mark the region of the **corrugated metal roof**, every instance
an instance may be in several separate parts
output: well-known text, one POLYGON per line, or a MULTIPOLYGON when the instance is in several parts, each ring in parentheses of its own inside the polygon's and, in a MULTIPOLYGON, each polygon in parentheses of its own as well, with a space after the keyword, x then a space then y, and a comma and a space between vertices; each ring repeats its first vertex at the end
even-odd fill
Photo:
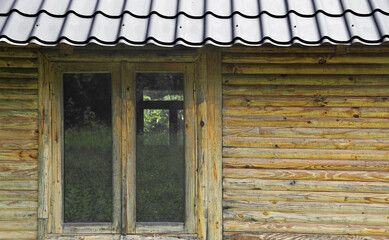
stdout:
POLYGON ((200 0, 38 0, 0 0, 0 41, 16 44, 36 43, 43 45, 56 45, 61 42, 76 45, 84 45, 90 43, 97 43, 103 45, 115 45, 119 43, 140 46, 150 43, 165 46, 173 46, 179 44, 190 46, 201 46, 205 44, 228 46, 238 43, 256 46, 266 43, 284 46, 288 46, 296 43, 313 46, 325 43, 342 44, 349 44, 357 42, 365 44, 380 44, 389 40, 389 0, 200 0))

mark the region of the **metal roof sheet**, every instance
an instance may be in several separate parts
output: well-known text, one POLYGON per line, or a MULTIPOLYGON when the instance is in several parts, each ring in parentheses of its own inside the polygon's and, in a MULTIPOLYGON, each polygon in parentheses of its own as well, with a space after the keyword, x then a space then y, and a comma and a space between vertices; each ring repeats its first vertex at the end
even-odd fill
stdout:
POLYGON ((266 43, 284 46, 288 46, 296 43, 313 46, 325 43, 340 44, 350 44, 356 42, 367 44, 380 44, 389 40, 389 0, 200 0, 39 0, 0 0, 0 40, 13 44, 22 44, 35 43, 43 45, 54 45, 63 42, 74 45, 84 45, 92 42, 104 45, 115 45, 119 43, 140 46, 150 43, 165 46, 172 46, 179 44, 190 46, 201 46, 205 44, 228 46, 238 43, 257 46, 266 43))

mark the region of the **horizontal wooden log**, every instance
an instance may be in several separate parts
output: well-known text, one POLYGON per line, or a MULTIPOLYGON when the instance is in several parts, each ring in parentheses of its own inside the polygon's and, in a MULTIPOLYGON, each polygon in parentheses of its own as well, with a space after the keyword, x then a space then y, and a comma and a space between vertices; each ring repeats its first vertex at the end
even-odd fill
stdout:
POLYGON ((364 182, 342 181, 324 181, 302 180, 269 180, 250 178, 243 179, 233 178, 223 178, 223 189, 231 189, 254 190, 279 190, 283 191, 287 190, 298 191, 303 191, 344 192, 356 192, 363 193, 361 192, 372 193, 389 193, 389 184, 385 182, 364 182))
POLYGON ((227 168, 223 168, 223 177, 228 178, 246 178, 267 179, 290 180, 309 180, 332 181, 349 181, 372 182, 389 182, 389 175, 387 172, 371 171, 345 171, 323 170, 312 170, 268 169, 227 168))
POLYGON ((27 220, 22 221, 14 220, 7 220, 9 221, 3 220, 5 221, 0 221, 0 232, 3 231, 36 231, 37 227, 37 222, 36 220, 32 220, 26 221, 27 220))
POLYGON ((35 79, 0 79, 0 89, 38 89, 38 81, 35 79))
POLYGON ((0 190, 0 201, 7 200, 17 201, 22 200, 30 201, 31 200, 38 200, 37 191, 33 190, 0 190))
POLYGON ((12 150, 16 150, 20 149, 27 150, 37 150, 38 148, 38 141, 36 140, 0 140, 0 149, 6 150, 4 149, 12 150))
POLYGON ((38 99, 21 100, 17 99, 0 99, 0 109, 5 110, 37 110, 38 108, 38 99))
POLYGON ((226 136, 253 137, 288 137, 293 138, 293 137, 312 138, 316 138, 341 139, 389 139, 389 129, 363 129, 341 128, 321 128, 287 127, 270 127, 236 126, 223 126, 223 135, 226 136))
POLYGON ((389 160, 389 151, 383 150, 350 150, 328 149, 290 149, 268 148, 223 148, 223 157, 232 158, 277 158, 300 159, 322 159, 345 160, 373 160, 380 161, 389 160))
POLYGON ((389 64, 389 54, 347 54, 343 55, 329 54, 274 54, 252 53, 231 53, 229 54, 224 54, 222 59, 223 63, 239 63, 276 64, 389 64))
POLYGON ((38 176, 38 165, 37 161, 14 161, 0 160, 0 180, 36 180, 38 176))
POLYGON ((244 232, 224 232, 224 238, 222 239, 229 240, 286 240, 385 240, 388 238, 385 236, 369 236, 363 235, 365 236, 351 235, 342 235, 310 234, 303 234, 295 233, 297 234, 289 233, 266 233, 244 232))
POLYGON ((223 168, 247 168, 270 169, 297 169, 320 170, 337 170, 360 171, 389 171, 389 161, 386 160, 382 161, 349 160, 317 159, 299 159, 259 158, 223 158, 223 168))
POLYGON ((3 210, 2 208, 0 216, 0 220, 36 220, 37 216, 37 212, 36 209, 32 210, 17 210, 13 209, 9 210, 3 210))
POLYGON ((34 89, 0 89, 0 99, 5 100, 10 99, 29 100, 33 100, 37 101, 38 99, 38 91, 34 89))
POLYGON ((358 65, 346 64, 339 64, 335 65, 325 64, 318 65, 320 64, 235 64, 227 63, 222 65, 222 72, 225 74, 324 74, 347 75, 376 75, 389 74, 389 68, 387 64, 362 64, 358 65))
POLYGON ((37 120, 38 116, 38 111, 34 110, 28 110, 25 109, 21 110, 0 110, 0 119, 16 119, 14 120, 21 119, 32 119, 37 120))
POLYGON ((355 203, 366 203, 370 204, 375 203, 380 203, 389 204, 389 194, 363 193, 337 192, 315 192, 293 191, 277 191, 255 190, 233 190, 223 190, 223 200, 244 200, 267 201, 288 201, 311 202, 332 202, 355 203))
POLYGON ((26 118, 24 119, 20 117, 14 118, 10 117, 6 118, 1 118, 0 116, 0 129, 9 129, 7 130, 14 129, 30 129, 34 130, 38 129, 38 118, 26 118))
POLYGON ((351 214, 364 214, 387 215, 389 211, 386 204, 375 204, 357 203, 317 202, 301 202, 279 201, 271 200, 273 201, 265 201, 243 200, 223 200, 223 206, 224 210, 263 211, 272 211, 295 212, 328 213, 351 214))
POLYGON ((19 58, 20 59, 14 58, 1 58, 0 61, 0 68, 35 68, 38 66, 37 59, 19 58))
POLYGON ((273 148, 311 148, 334 149, 339 149, 374 150, 389 150, 389 139, 337 139, 315 138, 290 138, 286 137, 284 138, 262 137, 246 137, 225 136, 223 139, 223 147, 240 147, 273 148))
POLYGON ((234 96, 238 95, 243 96, 306 96, 327 97, 332 96, 355 97, 389 97, 389 89, 385 87, 379 86, 368 86, 370 87, 362 86, 306 86, 284 85, 223 85, 223 95, 230 95, 234 96))
POLYGON ((0 127, 0 140, 37 140, 38 138, 38 130, 28 130, 10 129, 1 129, 0 127))
POLYGON ((37 201, 6 201, 2 200, 4 201, 0 201, 0 211, 4 211, 13 210, 17 211, 26 210, 36 210, 37 208, 37 201))
POLYGON ((35 160, 35 162, 38 158, 38 151, 36 150, 0 150, 0 160, 16 160, 14 161, 23 160, 35 160))
POLYGON ((37 239, 37 231, 0 231, 0 239, 10 239, 27 240, 33 240, 37 239))
POLYGON ((170 234, 144 234, 140 235, 130 234, 124 236, 117 234, 84 234, 80 235, 66 234, 49 234, 45 239, 58 240, 99 240, 141 240, 196 240, 199 238, 196 236, 185 234, 174 235, 170 234))
POLYGON ((4 78, 8 79, 13 78, 13 79, 18 78, 38 78, 38 72, 36 68, 4 68, 0 67, 0 78, 4 78))
POLYGON ((37 181, 33 180, 16 180, 10 181, 4 180, 0 180, 0 191, 3 190, 37 190, 38 188, 38 186, 37 181))
POLYGON ((295 117, 335 117, 358 118, 389 118, 389 107, 383 108, 348 107, 272 107, 236 106, 223 106, 223 115, 234 116, 272 116, 295 117))
POLYGON ((223 116, 223 126, 249 126, 253 127, 257 126, 264 127, 302 127, 307 128, 311 127, 328 128, 377 128, 375 129, 384 128, 389 129, 389 118, 371 118, 367 119, 355 118, 338 118, 328 117, 324 118, 310 117, 296 117, 262 116, 223 116))
POLYGON ((37 55, 38 49, 32 49, 31 47, 29 50, 27 46, 23 46, 22 48, 19 46, 15 46, 7 44, 3 45, 0 45, 1 48, 2 46, 2 51, 0 51, 0 57, 3 58, 24 58, 22 59, 29 58, 37 58, 37 55))
POLYGON ((223 213, 223 221, 244 221, 267 222, 283 222, 306 223, 316 223, 321 224, 325 223, 332 224, 347 224, 370 225, 388 225, 389 221, 389 215, 356 214, 345 214, 323 213, 300 212, 296 213, 292 212, 264 211, 255 211, 233 210, 224 210, 223 213))
POLYGON ((323 97, 317 96, 249 96, 233 96, 223 95, 223 104, 226 106, 241 106, 264 107, 286 107, 290 106, 315 107, 388 107, 389 103, 389 97, 385 96, 381 97, 354 97, 350 96, 346 97, 328 96, 323 97))
POLYGON ((327 224, 305 223, 270 223, 254 222, 224 221, 223 226, 225 231, 236 231, 269 232, 276 232, 299 233, 305 233, 328 234, 341 234, 364 235, 372 235, 389 236, 389 226, 379 226, 357 225, 335 224, 327 224))

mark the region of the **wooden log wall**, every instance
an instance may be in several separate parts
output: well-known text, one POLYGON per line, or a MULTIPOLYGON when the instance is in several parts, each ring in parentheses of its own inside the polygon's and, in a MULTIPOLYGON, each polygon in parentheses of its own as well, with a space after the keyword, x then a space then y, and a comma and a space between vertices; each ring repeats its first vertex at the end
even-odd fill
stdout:
POLYGON ((317 53, 298 49, 282 49, 278 52, 265 51, 259 52, 244 48, 240 51, 234 48, 225 50, 222 57, 223 65, 223 216, 224 239, 238 239, 388 239, 389 233, 389 52, 370 52, 356 48, 352 53, 336 52, 336 48, 316 48, 317 53))
POLYGON ((15 49, 8 52, 8 49, 1 49, 0 52, 0 239, 36 239, 37 235, 37 193, 38 185, 37 181, 38 177, 38 63, 36 51, 15 49))

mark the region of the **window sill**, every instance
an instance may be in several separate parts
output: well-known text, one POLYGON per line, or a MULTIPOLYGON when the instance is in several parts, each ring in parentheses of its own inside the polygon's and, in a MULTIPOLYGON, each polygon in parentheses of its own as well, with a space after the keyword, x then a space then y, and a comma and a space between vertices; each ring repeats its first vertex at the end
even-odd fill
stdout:
POLYGON ((132 235, 107 234, 54 234, 50 234, 44 239, 51 240, 106 240, 198 240, 198 237, 195 235, 181 234, 183 235, 158 234, 148 234, 136 235, 138 234, 132 235))

